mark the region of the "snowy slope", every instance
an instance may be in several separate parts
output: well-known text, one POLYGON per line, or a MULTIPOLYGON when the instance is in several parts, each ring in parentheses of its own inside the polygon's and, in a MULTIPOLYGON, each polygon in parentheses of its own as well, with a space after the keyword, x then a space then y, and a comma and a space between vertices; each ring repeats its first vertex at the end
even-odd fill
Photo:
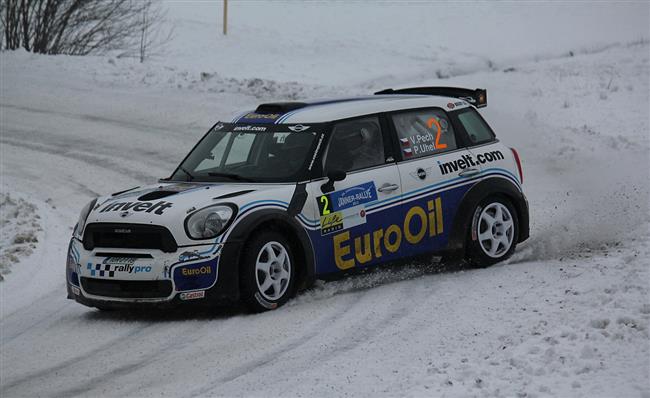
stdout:
MULTIPOLYGON (((441 28, 422 23, 433 6, 417 5, 415 10, 389 5, 370 7, 355 3, 341 12, 342 4, 303 5, 285 2, 255 14, 256 3, 234 3, 231 37, 214 42, 195 39, 219 28, 208 24, 207 3, 171 3, 178 34, 167 54, 144 65, 110 57, 42 57, 21 52, 0 54, 0 188, 16 202, 37 209, 38 226, 20 225, 39 239, 31 255, 22 257, 0 284, 0 390, 3 396, 394 396, 650 396, 650 263, 650 141, 650 45, 646 39, 650 6, 634 2, 626 8, 598 3, 591 9, 574 5, 556 7, 473 4, 472 23, 486 33, 475 42, 452 34, 434 42, 426 38, 441 28), (442 273, 438 267, 413 266, 317 285, 276 312, 254 315, 225 310, 210 314, 104 314, 65 300, 64 262, 68 236, 80 209, 92 196, 150 182, 169 173, 210 124, 264 100, 367 92, 396 84, 477 86, 489 89, 489 106, 483 112, 502 140, 518 149, 524 161, 525 184, 531 208, 531 236, 509 263, 482 270, 442 273), (391 18, 411 19, 403 34, 418 38, 397 52, 394 29, 383 29, 391 18), (421 45, 454 48, 440 58, 416 60, 421 45), (435 71, 451 64, 459 76, 439 81, 435 71), (552 16, 557 29, 546 35, 543 26, 552 16), (485 51, 500 36, 505 48, 485 51), (604 33, 598 27, 606 22, 620 27, 604 33), (269 31, 293 47, 277 46, 269 31), (339 29, 325 29, 336 15, 339 29), (589 35, 575 33, 579 23, 589 35), (266 60, 262 67, 251 53, 266 60), (495 64, 485 67, 488 53, 495 64), (514 27, 504 22, 524 20, 514 27), (344 57, 358 54, 354 63, 344 57), (320 52, 309 46, 318 41, 320 52), (573 50, 576 56, 559 57, 573 50)), ((435 8, 447 14, 440 22, 447 33, 469 11, 465 3, 435 8)), ((9 237, 18 226, 3 209, 3 249, 11 246, 9 237)))

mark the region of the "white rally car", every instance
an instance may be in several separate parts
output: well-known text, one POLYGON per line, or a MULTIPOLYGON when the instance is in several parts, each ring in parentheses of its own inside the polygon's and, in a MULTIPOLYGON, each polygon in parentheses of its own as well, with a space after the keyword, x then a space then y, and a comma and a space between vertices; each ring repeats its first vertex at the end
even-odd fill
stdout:
POLYGON ((81 213, 69 246, 66 275, 69 298, 99 309, 189 303, 210 305, 238 300, 257 311, 277 308, 316 279, 424 255, 461 258, 472 266, 487 266, 510 257, 518 243, 528 238, 528 203, 522 191, 522 170, 517 152, 501 143, 476 109, 486 105, 486 91, 444 87, 424 87, 398 90, 387 89, 372 96, 305 102, 267 103, 237 117, 230 123, 219 122, 212 127, 170 176, 151 186, 138 187, 92 200, 81 213))

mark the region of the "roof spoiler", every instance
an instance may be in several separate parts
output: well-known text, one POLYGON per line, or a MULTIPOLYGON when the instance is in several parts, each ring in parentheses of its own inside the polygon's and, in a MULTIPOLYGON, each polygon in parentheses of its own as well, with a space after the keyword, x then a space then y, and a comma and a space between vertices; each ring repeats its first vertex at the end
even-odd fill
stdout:
POLYGON ((473 90, 472 89, 452 87, 415 87, 411 88, 399 89, 395 90, 391 88, 373 93, 376 95, 401 94, 429 95, 436 96, 441 96, 458 98, 466 101, 473 105, 477 108, 481 108, 487 106, 487 90, 478 88, 473 90))

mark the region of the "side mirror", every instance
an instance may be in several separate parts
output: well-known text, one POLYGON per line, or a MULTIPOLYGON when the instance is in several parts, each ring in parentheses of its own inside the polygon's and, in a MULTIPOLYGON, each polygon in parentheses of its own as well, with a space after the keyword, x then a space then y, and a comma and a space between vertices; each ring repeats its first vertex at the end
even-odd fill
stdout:
POLYGON ((334 182, 344 180, 346 177, 346 172, 342 170, 332 170, 327 172, 327 176, 328 180, 326 183, 321 186, 321 190, 324 194, 334 191, 334 182))

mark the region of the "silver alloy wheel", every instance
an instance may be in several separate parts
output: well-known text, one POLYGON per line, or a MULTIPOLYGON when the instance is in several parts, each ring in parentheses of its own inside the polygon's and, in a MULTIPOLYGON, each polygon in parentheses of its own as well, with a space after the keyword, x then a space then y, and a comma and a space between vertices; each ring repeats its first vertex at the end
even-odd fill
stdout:
POLYGON ((478 238, 481 248, 486 255, 493 258, 499 258, 508 252, 512 245, 514 237, 514 225, 513 218, 508 208, 500 202, 493 202, 486 206, 482 211, 479 218, 478 229, 478 238))
POLYGON ((280 299, 286 291, 289 285, 291 274, 291 264, 288 252, 284 246, 278 242, 272 241, 267 243, 263 246, 258 254, 255 268, 256 280, 257 286, 261 294, 265 299, 274 301, 280 299))

